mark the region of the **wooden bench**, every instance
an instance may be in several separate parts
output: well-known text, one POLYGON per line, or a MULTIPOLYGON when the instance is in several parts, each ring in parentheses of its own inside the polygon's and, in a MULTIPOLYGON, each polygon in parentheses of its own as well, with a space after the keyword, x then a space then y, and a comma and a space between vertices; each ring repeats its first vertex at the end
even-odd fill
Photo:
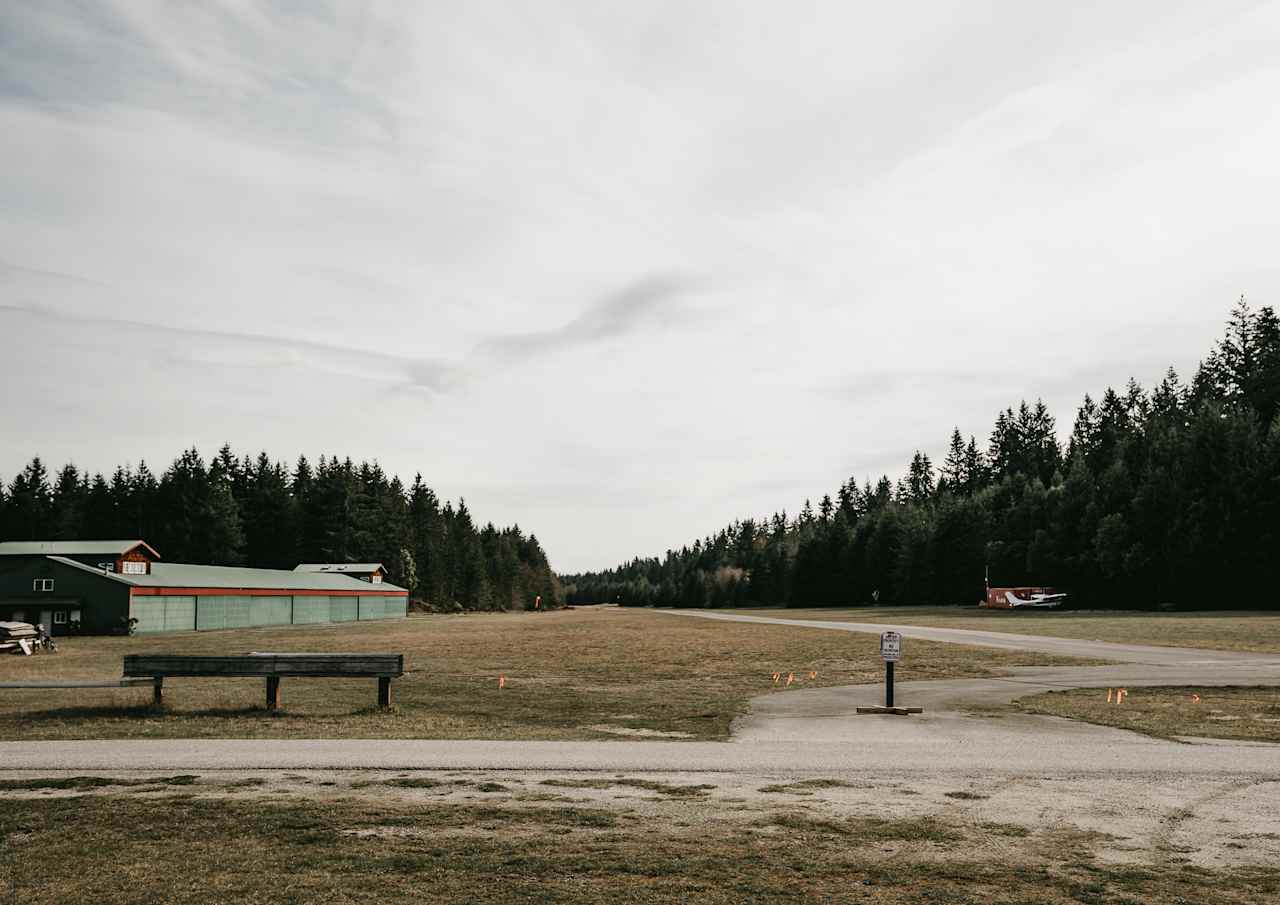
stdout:
POLYGON ((331 653, 254 653, 244 655, 222 656, 193 656, 157 654, 124 656, 123 672, 124 677, 148 677, 153 683, 155 705, 163 702, 163 680, 167 677, 261 677, 266 679, 266 702, 268 709, 275 710, 280 706, 280 680, 285 677, 308 678, 348 678, 365 677, 378 679, 378 706, 387 709, 391 703, 391 679, 403 676, 403 654, 331 653))

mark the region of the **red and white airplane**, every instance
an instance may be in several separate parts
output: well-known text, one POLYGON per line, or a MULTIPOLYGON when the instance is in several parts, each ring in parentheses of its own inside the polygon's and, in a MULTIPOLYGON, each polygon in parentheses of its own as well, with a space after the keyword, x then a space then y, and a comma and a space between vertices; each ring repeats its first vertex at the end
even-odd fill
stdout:
POLYGON ((1019 597, 1014 590, 1008 590, 1003 593, 1009 607, 1055 607, 1065 601, 1068 595, 1064 593, 1031 593, 1026 597, 1019 597))

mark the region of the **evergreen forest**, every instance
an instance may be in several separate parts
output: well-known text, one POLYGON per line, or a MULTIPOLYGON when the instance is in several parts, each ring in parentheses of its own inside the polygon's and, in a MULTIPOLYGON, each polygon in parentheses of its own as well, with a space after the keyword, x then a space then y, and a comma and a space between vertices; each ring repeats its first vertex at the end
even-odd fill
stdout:
POLYGON ((1150 390, 1134 382, 1084 398, 1066 435, 1043 403, 1022 402, 999 413, 985 442, 954 429, 941 464, 916 451, 900 480, 847 481, 814 505, 807 499, 797 513, 739 520, 715 534, 657 558, 639 558, 605 571, 562 576, 570 603, 615 602, 627 605, 718 607, 748 605, 973 604, 982 599, 987 572, 992 586, 1053 586, 1068 591, 1073 605, 1103 607, 1278 608, 1280 599, 1280 322, 1271 306, 1253 310, 1243 298, 1231 312, 1223 334, 1187 383, 1172 369, 1150 390))
POLYGON ((418 475, 409 488, 374 464, 321 456, 314 466, 303 456, 290 468, 264 454, 241 458, 225 445, 208 464, 196 449, 185 450, 158 476, 144 463, 116 468, 110 478, 65 465, 53 475, 37 457, 7 484, 0 480, 0 540, 145 539, 168 561, 288 569, 301 562, 381 562, 388 568, 390 581, 410 589, 412 597, 442 610, 528 608, 540 596, 545 607, 561 603, 559 584, 536 537, 515 527, 477 526, 465 502, 442 502, 418 475))

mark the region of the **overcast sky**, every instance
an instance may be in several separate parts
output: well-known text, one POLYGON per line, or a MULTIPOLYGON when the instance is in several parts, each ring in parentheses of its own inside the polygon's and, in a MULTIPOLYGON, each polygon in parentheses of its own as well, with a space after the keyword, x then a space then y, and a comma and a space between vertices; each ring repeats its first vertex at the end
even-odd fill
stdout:
POLYGON ((899 475, 916 447, 940 458, 953 425, 984 442, 999 408, 1043 396, 1067 432, 1081 396, 1134 376, 1148 386, 1172 363, 1189 377, 1240 292, 1257 304, 1280 303, 1280 2, 1196 2, 666 2, 635 0, 500 4, 474 0, 395 4, 42 2, 0 5, 0 472, 6 482, 34 454, 98 471, 143 458, 161 468, 186 445, 212 454, 221 443, 287 460, 327 452, 372 459, 409 480, 417 470, 445 498, 465 497, 477 516, 535 531, 560 571, 600 567, 688 542, 736 519, 816 500, 849 476, 899 475))

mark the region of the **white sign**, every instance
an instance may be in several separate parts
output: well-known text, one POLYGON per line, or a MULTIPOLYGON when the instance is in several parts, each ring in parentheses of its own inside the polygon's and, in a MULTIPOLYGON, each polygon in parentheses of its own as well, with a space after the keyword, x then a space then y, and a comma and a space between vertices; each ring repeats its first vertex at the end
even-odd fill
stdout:
POLYGON ((898 662, 901 658, 901 634, 894 631, 883 632, 880 641, 880 651, 882 659, 887 662, 898 662))

